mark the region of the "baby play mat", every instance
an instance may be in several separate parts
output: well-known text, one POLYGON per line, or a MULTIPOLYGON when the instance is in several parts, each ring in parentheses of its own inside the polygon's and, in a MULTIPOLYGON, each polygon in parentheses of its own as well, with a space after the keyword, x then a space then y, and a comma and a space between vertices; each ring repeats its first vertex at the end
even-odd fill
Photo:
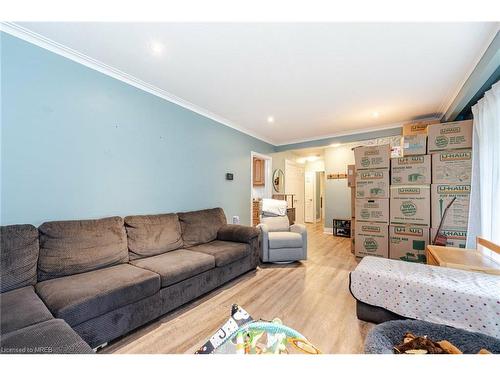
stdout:
POLYGON ((282 324, 279 319, 275 319, 271 322, 259 320, 255 320, 242 308, 235 304, 232 306, 230 318, 195 354, 301 354, 320 354, 319 350, 314 347, 303 335, 292 329, 282 324))

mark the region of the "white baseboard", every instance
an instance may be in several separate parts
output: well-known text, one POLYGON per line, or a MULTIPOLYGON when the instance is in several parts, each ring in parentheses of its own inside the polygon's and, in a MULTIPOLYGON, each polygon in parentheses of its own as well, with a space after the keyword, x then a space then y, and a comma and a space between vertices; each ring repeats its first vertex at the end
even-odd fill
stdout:
POLYGON ((327 227, 324 227, 323 229, 325 234, 333 234, 333 228, 329 227, 331 228, 327 227))

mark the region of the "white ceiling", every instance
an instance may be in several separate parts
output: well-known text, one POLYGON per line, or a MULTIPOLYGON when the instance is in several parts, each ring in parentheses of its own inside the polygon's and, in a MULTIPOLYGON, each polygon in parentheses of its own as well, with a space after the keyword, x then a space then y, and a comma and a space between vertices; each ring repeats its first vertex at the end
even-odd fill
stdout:
POLYGON ((420 117, 438 116, 444 112, 472 70, 498 29, 498 23, 336 23, 322 24, 300 23, 225 23, 17 23, 23 27, 110 66, 193 104, 202 112, 206 110, 225 123, 277 145, 383 127, 420 117), (158 42, 164 49, 156 55, 150 46, 158 42), (269 115, 276 119, 272 125, 266 121, 269 115), (380 113, 377 119, 372 116, 374 112, 380 113))

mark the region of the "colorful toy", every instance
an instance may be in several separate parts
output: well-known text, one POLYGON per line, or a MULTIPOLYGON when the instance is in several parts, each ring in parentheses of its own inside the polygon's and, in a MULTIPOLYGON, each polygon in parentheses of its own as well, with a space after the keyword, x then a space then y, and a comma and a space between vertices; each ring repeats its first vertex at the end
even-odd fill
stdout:
POLYGON ((232 306, 231 317, 195 354, 282 354, 295 353, 318 354, 321 352, 316 348, 302 335, 296 331, 282 324, 281 320, 276 318, 271 322, 260 320, 256 321, 243 309, 236 304, 232 306))

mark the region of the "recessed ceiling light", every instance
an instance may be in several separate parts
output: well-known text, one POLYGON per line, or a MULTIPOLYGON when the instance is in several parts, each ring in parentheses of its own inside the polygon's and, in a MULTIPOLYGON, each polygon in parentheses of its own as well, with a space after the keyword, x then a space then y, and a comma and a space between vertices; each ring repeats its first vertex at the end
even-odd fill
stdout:
POLYGON ((158 56, 162 54, 164 50, 164 46, 162 43, 155 41, 154 41, 150 43, 150 47, 153 54, 158 56))
POLYGON ((267 118, 267 122, 270 123, 274 123, 274 121, 275 121, 273 116, 268 116, 267 118))
POLYGON ((306 160, 312 162, 317 160, 320 158, 317 156, 310 156, 306 158, 306 160))
POLYGON ((376 112, 376 111, 372 113, 372 117, 374 118, 378 118, 380 116, 379 112, 376 112))

